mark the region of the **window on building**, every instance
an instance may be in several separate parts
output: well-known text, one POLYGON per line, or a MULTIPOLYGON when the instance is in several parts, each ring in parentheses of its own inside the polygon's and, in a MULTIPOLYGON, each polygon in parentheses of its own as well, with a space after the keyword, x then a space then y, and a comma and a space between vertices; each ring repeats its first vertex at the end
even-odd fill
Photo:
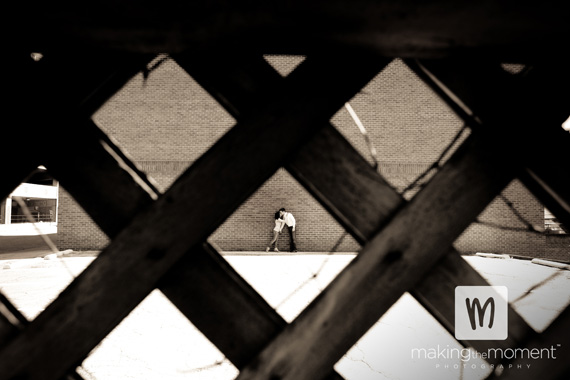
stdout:
POLYGON ((58 196, 59 190, 57 181, 52 178, 43 167, 39 167, 5 199, 0 202, 0 236, 46 233, 57 233, 57 218, 58 196))
POLYGON ((566 232, 564 227, 558 220, 549 210, 545 208, 544 211, 544 224, 545 230, 547 233, 554 234, 565 234, 566 232))
POLYGON ((11 223, 28 223, 32 222, 36 223, 41 222, 55 222, 56 204, 56 199, 28 198, 23 198, 19 197, 20 202, 12 201, 11 219, 11 223), (25 205, 25 207, 21 206, 25 205))

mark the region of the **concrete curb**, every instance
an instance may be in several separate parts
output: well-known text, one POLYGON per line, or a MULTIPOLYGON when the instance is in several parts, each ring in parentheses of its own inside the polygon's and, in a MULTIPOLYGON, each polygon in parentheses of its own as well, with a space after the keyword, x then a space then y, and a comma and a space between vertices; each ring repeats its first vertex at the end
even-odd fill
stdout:
POLYGON ((2 269, 6 270, 11 269, 15 269, 29 267, 41 267, 44 260, 54 260, 60 257, 68 255, 73 253, 73 250, 69 249, 67 250, 61 251, 54 253, 50 253, 43 256, 39 256, 34 258, 20 259, 10 259, 6 260, 2 265, 2 269))
POLYGON ((570 265, 565 263, 558 262, 540 259, 531 259, 531 263, 547 266, 556 268, 561 269, 570 270, 570 265))
POLYGON ((68 255, 74 252, 70 249, 67 250, 61 251, 54 253, 48 254, 43 257, 44 260, 52 260, 65 255, 68 255))
POLYGON ((566 270, 570 270, 570 264, 567 263, 548 260, 536 258, 522 257, 512 256, 505 254, 483 253, 478 252, 474 255, 476 256, 488 258, 511 259, 521 259, 530 260, 531 263, 566 270))
POLYGON ((510 256, 506 254, 502 254, 486 253, 477 252, 475 255, 481 257, 491 258, 504 259, 511 259, 511 256, 510 256))
POLYGON ((263 251, 219 251, 222 256, 277 256, 288 256, 311 255, 319 255, 323 256, 342 255, 357 255, 357 252, 300 252, 302 251, 296 252, 281 251, 277 252, 271 251, 267 252, 263 251))

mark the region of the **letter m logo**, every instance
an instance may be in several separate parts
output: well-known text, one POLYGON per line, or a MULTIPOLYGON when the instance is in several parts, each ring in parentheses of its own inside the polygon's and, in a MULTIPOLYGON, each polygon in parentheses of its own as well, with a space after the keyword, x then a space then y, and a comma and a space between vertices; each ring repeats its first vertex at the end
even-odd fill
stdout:
POLYGON ((458 286, 455 290, 455 338, 461 340, 503 340, 507 338, 508 334, 508 289, 504 286, 458 286))
POLYGON ((478 298, 474 298, 472 303, 470 303, 470 299, 468 298, 465 299, 466 306, 472 329, 476 331, 476 325, 475 314, 477 311, 479 318, 479 323, 480 327, 483 327, 484 318, 487 307, 490 305, 490 315, 488 328, 491 329, 493 325, 493 323, 495 316, 495 302, 493 297, 489 297, 482 308, 478 298))

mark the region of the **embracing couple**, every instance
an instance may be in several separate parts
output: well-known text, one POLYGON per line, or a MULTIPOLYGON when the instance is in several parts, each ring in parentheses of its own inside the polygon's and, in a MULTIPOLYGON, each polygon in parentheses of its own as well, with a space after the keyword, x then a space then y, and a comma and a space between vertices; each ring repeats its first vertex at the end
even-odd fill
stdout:
POLYGON ((297 252, 296 243, 296 222, 294 217, 290 212, 286 212, 285 208, 281 208, 280 210, 275 213, 275 226, 273 230, 273 238, 270 243, 269 247, 265 248, 267 253, 272 248, 275 252, 279 252, 276 244, 279 236, 284 226, 286 226, 289 232, 290 238, 290 252, 297 252))

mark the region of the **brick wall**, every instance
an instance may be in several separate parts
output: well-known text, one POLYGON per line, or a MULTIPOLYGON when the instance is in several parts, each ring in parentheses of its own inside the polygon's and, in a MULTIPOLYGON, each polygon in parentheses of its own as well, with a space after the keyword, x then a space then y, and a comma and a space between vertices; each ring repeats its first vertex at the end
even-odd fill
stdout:
MULTIPOLYGON (((165 191, 175 178, 230 128, 236 122, 213 99, 172 61, 168 59, 145 79, 142 75, 135 77, 94 116, 95 122, 114 139, 155 182, 161 191, 165 191)), ((440 99, 399 60, 395 60, 349 102, 364 126, 377 153, 380 173, 400 192, 436 159, 462 127, 463 123, 440 99)), ((343 230, 313 198, 284 170, 280 169, 210 237, 210 241, 224 250, 263 250, 272 237, 273 213, 282 206, 293 213, 298 222, 297 233, 299 249, 309 251, 329 251, 343 235, 343 230)), ((456 241, 456 247, 463 252, 495 252, 570 260, 570 242, 567 237, 555 237, 512 231, 474 224, 456 241)), ((99 249, 107 244, 107 239, 63 190, 60 196, 59 241, 64 248, 83 249, 99 249)), ((507 197, 533 224, 542 225, 542 206, 517 181, 504 190, 507 197)), ((371 164, 372 156, 366 141, 346 109, 342 107, 330 121, 371 164)), ((497 200, 479 217, 482 221, 513 227, 524 227, 501 200, 497 200)), ((302 57, 267 57, 282 75, 286 75, 301 61, 302 57)), ((354 251, 360 247, 351 237, 346 236, 336 251, 354 251)), ((286 250, 288 237, 286 233, 280 237, 278 248, 286 250)))
POLYGON ((83 250, 98 250, 104 248, 108 243, 109 239, 65 190, 60 186, 58 214, 58 247, 62 250, 68 249, 83 250))

